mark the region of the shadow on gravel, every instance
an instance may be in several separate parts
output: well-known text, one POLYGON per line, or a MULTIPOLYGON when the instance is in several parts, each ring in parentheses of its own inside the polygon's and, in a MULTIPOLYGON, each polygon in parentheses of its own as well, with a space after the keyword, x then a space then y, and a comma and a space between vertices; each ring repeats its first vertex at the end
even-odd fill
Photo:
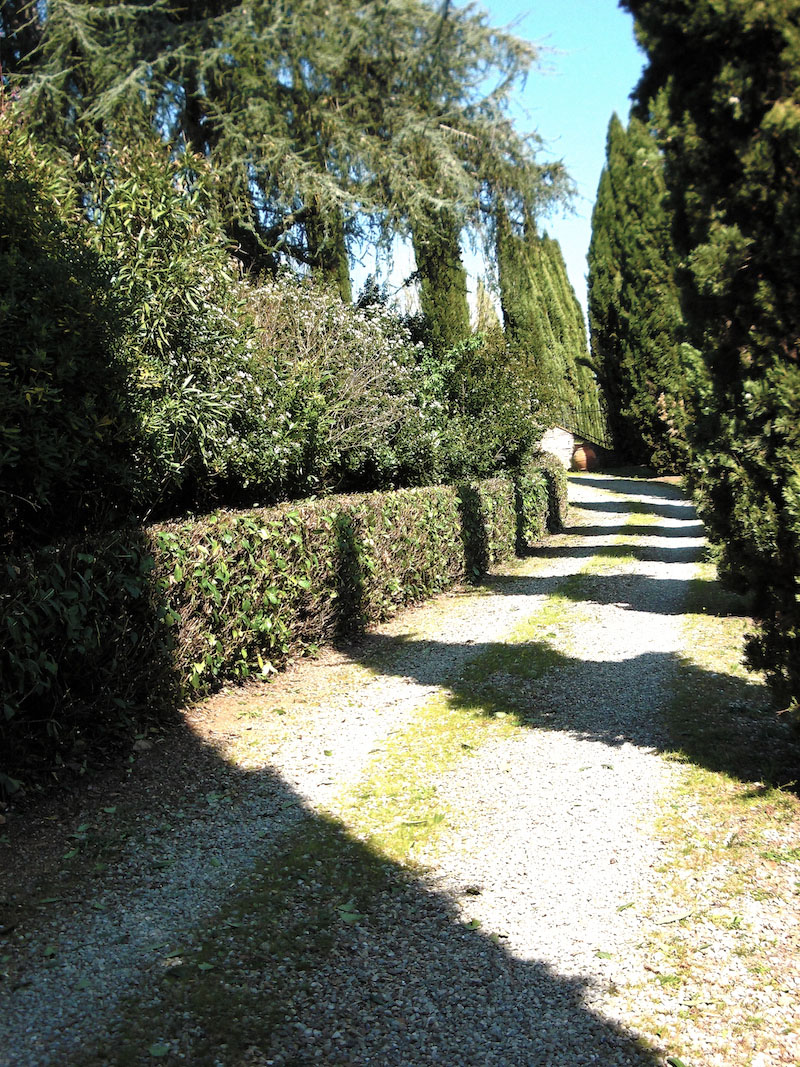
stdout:
POLYGON ((545 543, 536 547, 530 554, 543 559, 570 558, 592 558, 598 555, 610 558, 624 558, 631 557, 642 562, 693 563, 702 557, 702 551, 695 546, 677 547, 654 547, 637 544, 622 544, 603 546, 588 545, 566 546, 553 546, 545 543))
POLYGON ((580 474, 576 479, 577 485, 587 485, 597 489, 604 490, 617 494, 630 494, 637 497, 646 496, 661 499, 685 499, 685 494, 679 485, 655 481, 652 476, 645 473, 639 477, 619 476, 594 477, 589 475, 580 474))
MULTIPOLYGON (((0 990, 0 1062, 5 1067, 87 1067, 190 1063, 198 1067, 325 1063, 354 1065, 528 1065, 617 1063, 633 1067, 656 1067, 662 1058, 585 1005, 586 981, 560 975, 541 962, 517 959, 491 931, 474 929, 456 906, 482 891, 477 885, 449 895, 385 858, 333 820, 311 814, 290 786, 271 772, 236 770, 200 741, 172 737, 150 761, 151 787, 140 824, 130 832, 109 869, 90 874, 96 855, 90 840, 71 879, 52 889, 48 901, 29 913, 18 934, 28 970, 10 970, 0 990), (169 792, 179 772, 174 752, 193 764, 192 792, 169 792), (278 850, 268 850, 276 822, 284 827, 278 850), (216 908, 208 914, 209 888, 217 884, 216 908)), ((93 829, 103 814, 82 816, 93 829)), ((118 815, 104 817, 110 830, 118 815)))
MULTIPOLYGON (((662 579, 640 575, 627 575, 618 573, 606 575, 582 575, 579 582, 559 584, 558 580, 541 579, 541 587, 532 586, 530 578, 505 575, 492 576, 481 584, 496 593, 508 595, 554 593, 578 603, 602 605, 614 605, 629 611, 667 615, 681 615, 685 610, 686 581, 681 579, 662 579)), ((734 603, 709 603, 702 613, 709 615, 726 617, 746 613, 742 602, 738 600, 734 603)), ((631 555, 633 547, 625 546, 624 555, 631 555)), ((666 562, 686 562, 665 556, 666 562)), ((702 584, 712 588, 715 583, 710 580, 702 584)), ((587 637, 590 636, 591 624, 587 623, 587 637)))
POLYGON ((169 1016, 179 1023, 186 1008, 205 1033, 193 1042, 191 1063, 243 1063, 387 1065, 541 1065, 567 1061, 577 1067, 607 1061, 637 1067, 653 1067, 662 1061, 633 1038, 584 1006, 585 982, 561 976, 539 962, 516 959, 490 931, 474 931, 460 915, 455 900, 384 859, 333 822, 314 818, 307 823, 301 844, 289 855, 285 872, 266 871, 264 883, 230 911, 215 933, 223 950, 190 997, 173 992, 169 1016), (231 922, 266 926, 258 944, 237 932, 231 939, 231 922))
MULTIPOLYGON (((686 591, 686 581, 681 578, 655 578, 639 574, 582 574, 579 583, 565 585, 555 590, 567 599, 580 604, 611 604, 629 611, 651 612, 655 615, 683 615, 686 608, 684 598, 686 591)), ((513 595, 527 588, 528 579, 507 575, 501 575, 486 580, 485 585, 495 592, 513 595)), ((746 606, 738 599, 735 604, 709 602, 703 609, 703 615, 725 617, 747 614, 746 606)), ((705 584, 698 580, 698 584, 713 588, 716 583, 709 579, 705 584)))
POLYGON ((639 501, 610 501, 585 501, 576 503, 570 506, 577 510, 593 512, 620 514, 640 514, 657 516, 668 519, 676 519, 689 520, 695 518, 694 507, 688 502, 684 504, 676 504, 665 502, 652 503, 639 501))
MULTIPOLYGON (((562 532, 569 535, 589 537, 605 537, 624 531, 632 537, 652 537, 676 539, 704 537, 705 531, 702 522, 698 521, 682 521, 680 526, 658 525, 621 524, 617 525, 575 525, 565 527, 562 532)), ((572 505, 572 509, 576 510, 580 505, 572 505)))
POLYGON ((749 782, 792 788, 797 784, 800 746, 790 726, 772 713, 764 683, 699 669, 682 656, 671 653, 649 653, 621 661, 567 657, 544 642, 480 643, 470 646, 470 656, 458 672, 445 677, 438 663, 452 661, 459 647, 438 644, 432 656, 432 643, 371 635, 358 652, 362 662, 379 664, 382 671, 412 678, 424 685, 447 686, 455 706, 479 715, 511 715, 521 726, 564 732, 615 747, 626 743, 671 754, 679 752, 699 766, 749 782))

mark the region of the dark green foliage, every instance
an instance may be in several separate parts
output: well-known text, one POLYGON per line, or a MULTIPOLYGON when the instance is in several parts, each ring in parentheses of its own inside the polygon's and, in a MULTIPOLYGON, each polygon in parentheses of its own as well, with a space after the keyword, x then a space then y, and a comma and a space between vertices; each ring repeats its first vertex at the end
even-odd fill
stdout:
POLYGON ((566 471, 555 457, 546 453, 531 453, 523 462, 517 476, 517 484, 521 507, 521 538, 524 548, 531 548, 547 532, 559 532, 565 525, 568 509, 568 485, 566 471))
POLYGON ((521 233, 517 232, 508 217, 501 212, 497 223, 497 255, 502 306, 507 335, 525 369, 525 373, 542 407, 539 419, 550 424, 561 424, 601 444, 606 443, 608 435, 597 382, 589 363, 585 326, 581 310, 566 273, 566 268, 558 241, 537 233, 533 221, 528 219, 521 233))
POLYGON ((456 218, 441 212, 440 226, 436 227, 433 220, 428 220, 427 225, 415 225, 413 232, 413 244, 420 286, 420 305, 429 325, 431 345, 435 354, 440 355, 468 338, 470 331, 470 319, 467 298, 467 278, 460 251, 460 226, 456 218))
POLYGON ((136 494, 140 515, 150 510, 202 505, 219 500, 240 456, 239 429, 247 411, 257 402, 249 373, 251 329, 243 309, 243 289, 232 267, 222 228, 213 211, 212 179, 206 162, 185 152, 171 160, 164 144, 150 139, 119 148, 89 144, 79 160, 91 218, 82 233, 114 268, 114 289, 128 309, 128 328, 125 346, 129 368, 129 401, 139 425, 140 443, 129 460, 136 471, 136 494))
POLYGON ((481 578, 493 563, 512 554, 515 546, 516 521, 514 487, 509 480, 496 479, 476 484, 465 483, 457 487, 461 532, 467 576, 471 578, 481 578))
POLYGON ((527 543, 537 540, 546 524, 546 493, 530 478, 517 488, 507 479, 327 499, 250 512, 223 512, 199 519, 128 531, 96 541, 82 540, 6 557, 1 591, 0 672, 0 772, 8 778, 24 778, 35 766, 80 770, 97 747, 117 746, 148 718, 167 715, 184 698, 211 691, 226 680, 268 675, 293 655, 387 617, 403 605, 425 599, 466 576, 480 576, 495 562, 513 553, 518 532, 527 543))
POLYGON ((504 479, 458 487, 434 487, 360 496, 343 496, 261 512, 223 513, 198 521, 155 528, 157 573, 171 607, 179 617, 177 673, 193 691, 207 691, 226 679, 269 673, 291 654, 388 617, 402 605, 427 598, 468 574, 483 573, 489 564, 513 552, 515 523, 512 484, 504 479))
POLYGON ((626 459, 672 473, 685 469, 688 456, 688 434, 694 418, 695 375, 689 349, 681 346, 685 336, 677 278, 677 261, 670 230, 672 222, 663 174, 663 160, 654 135, 645 123, 633 116, 626 131, 615 114, 609 125, 605 164, 592 217, 592 239, 589 252, 589 311, 592 352, 605 393, 616 447, 626 459))
POLYGON ((800 456, 798 436, 800 421, 800 142, 800 43, 797 1, 765 0, 759 3, 670 0, 625 0, 624 6, 636 16, 638 36, 650 59, 637 93, 641 110, 663 89, 666 103, 658 119, 667 180, 675 212, 674 238, 688 268, 683 286, 691 343, 703 354, 712 382, 701 398, 692 475, 699 492, 701 511, 713 537, 722 544, 724 571, 754 593, 761 632, 751 648, 752 661, 767 670, 782 704, 800 701, 800 456))
POLYGON ((177 690, 172 666, 170 617, 165 602, 151 578, 153 563, 149 539, 139 531, 133 530, 98 538, 85 538, 3 556, 0 578, 0 724, 0 793, 5 772, 12 778, 24 777, 30 769, 83 771, 86 758, 97 745, 116 747, 149 715, 158 714, 163 721, 165 709, 173 707, 177 690))
POLYGON ((439 417, 440 471, 447 481, 476 477, 488 477, 499 470, 515 469, 542 433, 543 426, 535 392, 524 363, 515 349, 508 345, 500 329, 474 335, 439 358, 430 355, 422 362, 428 387, 439 417))
POLYGON ((128 481, 123 460, 130 447, 131 424, 125 401, 127 367, 122 355, 122 321, 126 308, 113 291, 108 269, 86 246, 77 227, 68 223, 69 190, 57 171, 36 151, 23 131, 7 117, 0 117, 0 275, 4 291, 0 305, 0 548, 43 539, 82 527, 87 521, 113 518, 124 504, 128 481))
POLYGON ((374 488, 436 481, 442 474, 441 409, 434 406, 428 381, 418 362, 419 350, 405 325, 378 299, 356 307, 344 305, 335 290, 312 279, 298 280, 287 274, 248 291, 248 309, 254 321, 249 368, 254 390, 252 402, 242 422, 232 471, 241 491, 251 487, 261 500, 300 496, 314 491, 374 488))

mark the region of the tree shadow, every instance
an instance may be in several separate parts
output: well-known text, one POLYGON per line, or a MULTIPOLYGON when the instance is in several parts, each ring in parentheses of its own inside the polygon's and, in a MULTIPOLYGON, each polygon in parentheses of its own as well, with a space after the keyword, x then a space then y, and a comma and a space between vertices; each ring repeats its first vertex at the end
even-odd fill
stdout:
MULTIPOLYGON (((573 525, 565 527, 564 533, 570 535, 590 537, 600 536, 605 537, 622 532, 637 537, 682 538, 697 538, 705 536, 705 529, 701 521, 687 521, 683 519, 679 526, 662 525, 629 524, 607 525, 573 525)), ((577 504, 572 504, 576 508, 581 506, 577 504)))
POLYGON ((646 496, 662 499, 684 499, 684 493, 681 487, 662 482, 655 482, 652 475, 643 474, 639 477, 626 476, 622 477, 607 476, 603 477, 580 475, 579 485, 588 485, 594 488, 617 494, 631 494, 637 497, 646 496))
POLYGON ((536 547, 534 554, 541 559, 592 558, 599 556, 610 558, 632 558, 644 562, 677 563, 692 563, 703 557, 703 550, 693 546, 669 547, 660 547, 635 544, 622 544, 598 546, 594 545, 552 545, 545 543, 536 547))
MULTIPOLYGON (((474 886, 446 892, 390 860, 335 821, 314 813, 300 792, 272 769, 240 770, 183 725, 166 734, 122 796, 132 813, 128 837, 116 839, 108 825, 110 805, 98 797, 72 823, 91 827, 77 857, 81 869, 65 872, 60 853, 51 871, 21 878, 26 850, 36 842, 12 831, 0 861, 3 925, 14 940, 13 964, 0 1027, 0 1043, 28 1062, 147 1064, 156 1039, 164 1063, 308 1065, 321 1059, 344 1064, 546 1065, 566 1058, 577 1067, 606 1059, 634 1067, 655 1067, 662 1058, 586 1003, 594 979, 561 974, 541 960, 519 957, 490 932, 474 929, 459 904, 474 886), (47 879, 65 904, 51 920, 41 899, 47 879), (58 952, 65 925, 83 931, 82 945, 58 952), (119 885, 125 885, 127 906, 110 914, 104 904, 119 885), (77 1026, 75 1000, 62 994, 81 979, 80 1013, 90 1026, 77 1026)), ((755 683, 698 669, 674 653, 643 653, 621 661, 566 656, 543 641, 477 644, 422 641, 369 634, 348 649, 353 660, 445 690, 454 706, 475 716, 510 716, 527 729, 562 732, 610 746, 634 745, 669 753, 679 747, 698 764, 750 782, 788 782, 795 751, 780 723, 758 714, 765 692, 755 683), (695 711, 704 721, 688 729, 692 694, 712 689, 720 709, 712 714, 703 699, 695 711), (683 703, 680 717, 652 703, 656 691, 683 703)), ((588 604, 617 602, 623 587, 627 610, 651 611, 654 590, 665 615, 682 609, 686 583, 638 576, 615 577, 613 587, 598 575, 565 585, 563 579, 493 577, 485 584, 499 592, 531 594, 558 591, 588 604)), ((341 595, 364 598, 353 529, 343 525, 340 535, 341 595)))
POLYGON ((145 1065, 155 1054, 167 1064, 310 1064, 319 1060, 351 1064, 550 1064, 557 1048, 576 1065, 596 1063, 600 1053, 630 1067, 654 1067, 662 1061, 631 1034, 586 1006, 586 994, 600 979, 561 974, 541 960, 517 957, 494 932, 475 929, 458 905, 470 898, 464 885, 446 893, 354 837, 341 822, 315 814, 289 783, 269 768, 246 772, 230 765, 220 753, 184 729, 142 758, 141 769, 128 787, 139 809, 123 840, 110 840, 125 799, 113 819, 101 808, 80 813, 89 836, 68 876, 51 871, 52 882, 29 882, 26 901, 4 886, 2 922, 11 964, 4 988, 0 1043, 26 1063, 145 1065), (109 909, 110 895, 125 885, 125 909, 109 909), (65 929, 81 931, 79 944, 65 929))
POLYGON ((566 656, 544 642, 491 642, 469 645, 469 659, 457 654, 460 646, 372 634, 352 653, 361 661, 387 672, 411 678, 426 686, 446 686, 456 707, 482 715, 511 715, 521 726, 562 732, 615 747, 626 743, 671 754, 679 749, 697 765, 749 782, 764 782, 772 786, 795 787, 800 769, 800 743, 788 724, 770 712, 767 687, 760 681, 704 670, 677 653, 644 653, 628 659, 596 660, 566 656), (714 693, 715 708, 704 698, 693 708, 691 693, 714 693), (652 694, 660 685, 665 703, 654 705, 652 694), (451 670, 445 676, 438 664, 445 662, 451 670), (564 692, 573 694, 566 703, 564 692))
POLYGON ((457 486, 460 529, 466 575, 470 581, 477 581, 486 572, 490 564, 490 540, 479 491, 467 482, 457 486))
POLYGON ((339 639, 362 629, 367 621, 365 584, 361 560, 360 537, 351 514, 342 511, 335 517, 336 579, 336 598, 334 608, 335 615, 334 632, 339 639))
POLYGON ((571 503, 570 507, 582 511, 616 514, 641 514, 657 516, 668 519, 693 519, 695 515, 694 507, 689 503, 683 504, 673 504, 666 502, 653 503, 641 501, 610 501, 576 501, 571 503))
MULTIPOLYGON (((481 583, 493 592, 510 596, 558 593, 562 597, 578 603, 615 606, 630 611, 661 615, 682 615, 685 610, 686 579, 665 579, 644 575, 618 573, 607 575, 582 574, 576 582, 564 584, 563 579, 553 578, 538 580, 511 575, 491 575, 481 583)), ((741 598, 720 600, 708 597, 708 604, 703 609, 703 615, 725 617, 747 614, 747 606, 741 598)), ((675 563, 691 562, 691 559, 671 558, 669 549, 664 549, 664 561, 675 563)), ((716 585, 716 581, 695 579, 698 586, 712 590, 716 585)), ((623 549, 622 556, 634 555, 635 546, 619 546, 623 549)))

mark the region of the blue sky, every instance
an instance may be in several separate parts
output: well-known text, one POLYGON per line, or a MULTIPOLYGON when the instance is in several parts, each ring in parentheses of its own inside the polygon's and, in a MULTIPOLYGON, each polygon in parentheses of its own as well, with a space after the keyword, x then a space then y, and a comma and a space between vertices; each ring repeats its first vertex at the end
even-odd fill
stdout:
MULTIPOLYGON (((545 142, 543 158, 563 160, 577 188, 572 215, 555 214, 544 221, 544 228, 560 241, 571 282, 582 305, 586 307, 586 258, 591 234, 591 213, 604 160, 606 132, 613 111, 626 121, 630 105, 629 96, 640 75, 645 58, 634 41, 632 17, 617 6, 616 0, 477 0, 476 6, 487 11, 491 25, 508 29, 541 48, 541 66, 530 73, 524 89, 517 94, 512 114, 520 131, 536 130, 545 142)), ((388 270, 390 287, 398 286, 414 269, 411 247, 398 241, 395 245, 393 266, 388 270)), ((352 273, 356 293, 369 272, 376 269, 373 255, 368 253, 352 273)), ((465 259, 473 291, 476 275, 484 272, 481 262, 468 252, 465 259)), ((386 278, 386 264, 377 271, 386 278)))
POLYGON ((536 130, 547 143, 547 157, 562 159, 578 188, 572 217, 554 217, 546 221, 547 231, 560 241, 572 283, 582 304, 586 302, 586 257, 591 233, 591 213, 604 160, 606 129, 613 110, 625 121, 630 107, 629 95, 638 80, 645 59, 634 41, 632 16, 618 8, 614 0, 480 0, 493 25, 506 27, 513 24, 515 34, 543 48, 541 70, 532 72, 513 115, 520 129, 536 130))

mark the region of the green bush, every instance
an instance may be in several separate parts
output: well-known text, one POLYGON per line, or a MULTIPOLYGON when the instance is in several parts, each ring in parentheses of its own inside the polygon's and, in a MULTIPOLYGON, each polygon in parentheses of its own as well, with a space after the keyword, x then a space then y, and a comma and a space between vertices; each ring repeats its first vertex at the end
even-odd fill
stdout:
POLYGON ((140 513, 220 503, 241 455, 241 422, 254 403, 262 405, 249 370, 252 329, 244 309, 244 288, 233 265, 223 229, 214 212, 213 177, 205 160, 186 152, 173 158, 160 141, 127 144, 88 144, 84 149, 79 169, 90 223, 84 226, 85 237, 113 268, 114 290, 129 308, 126 353, 130 368, 129 401, 135 412, 140 432, 129 462, 136 472, 135 490, 140 513))
POLYGON ((529 378, 518 356, 507 343, 498 322, 497 328, 478 333, 443 354, 425 353, 422 364, 429 403, 439 412, 440 467, 444 480, 453 481, 468 478, 487 478, 499 471, 514 469, 544 428, 529 378))
POLYGON ((172 666, 170 612, 151 576, 154 563, 149 539, 141 531, 131 530, 103 538, 75 540, 3 557, 0 586, 0 747, 4 754, 0 772, 24 776, 30 767, 64 767, 80 770, 91 747, 115 745, 146 715, 174 707, 177 690, 172 666))
POLYGON ((45 540, 82 527, 87 521, 114 516, 125 498, 128 482, 125 465, 132 429, 125 402, 127 370, 121 351, 123 309, 112 291, 110 274, 97 255, 88 249, 77 227, 68 221, 72 210, 69 187, 60 170, 37 151, 10 111, 0 118, 0 274, 3 280, 3 297, 0 301, 0 335, 3 339, 0 378, 0 547, 45 540))
POLYGON ((240 484, 263 486, 270 497, 293 497, 321 490, 371 489, 413 484, 429 484, 440 476, 439 407, 425 392, 423 374, 418 364, 418 349, 404 324, 380 302, 358 307, 343 304, 338 292, 313 278, 301 279, 285 274, 250 291, 248 304, 256 325, 251 367, 257 398, 245 422, 236 474, 240 484))
POLYGON ((207 692, 225 679, 269 674, 290 655, 391 616, 402 605, 423 600, 513 552, 515 527, 513 489, 508 481, 495 480, 471 486, 408 489, 395 492, 336 497, 261 511, 219 513, 197 521, 154 528, 158 579, 175 616, 179 617, 177 673, 193 691, 207 692))
MULTIPOLYGON (((541 470, 544 475, 547 488, 546 529, 553 533, 563 529, 566 523, 568 512, 568 483, 567 474, 561 463, 552 454, 536 452, 529 455, 522 466, 522 476, 531 476, 535 470, 541 470)), ((538 503, 534 511, 538 511, 538 503)))

